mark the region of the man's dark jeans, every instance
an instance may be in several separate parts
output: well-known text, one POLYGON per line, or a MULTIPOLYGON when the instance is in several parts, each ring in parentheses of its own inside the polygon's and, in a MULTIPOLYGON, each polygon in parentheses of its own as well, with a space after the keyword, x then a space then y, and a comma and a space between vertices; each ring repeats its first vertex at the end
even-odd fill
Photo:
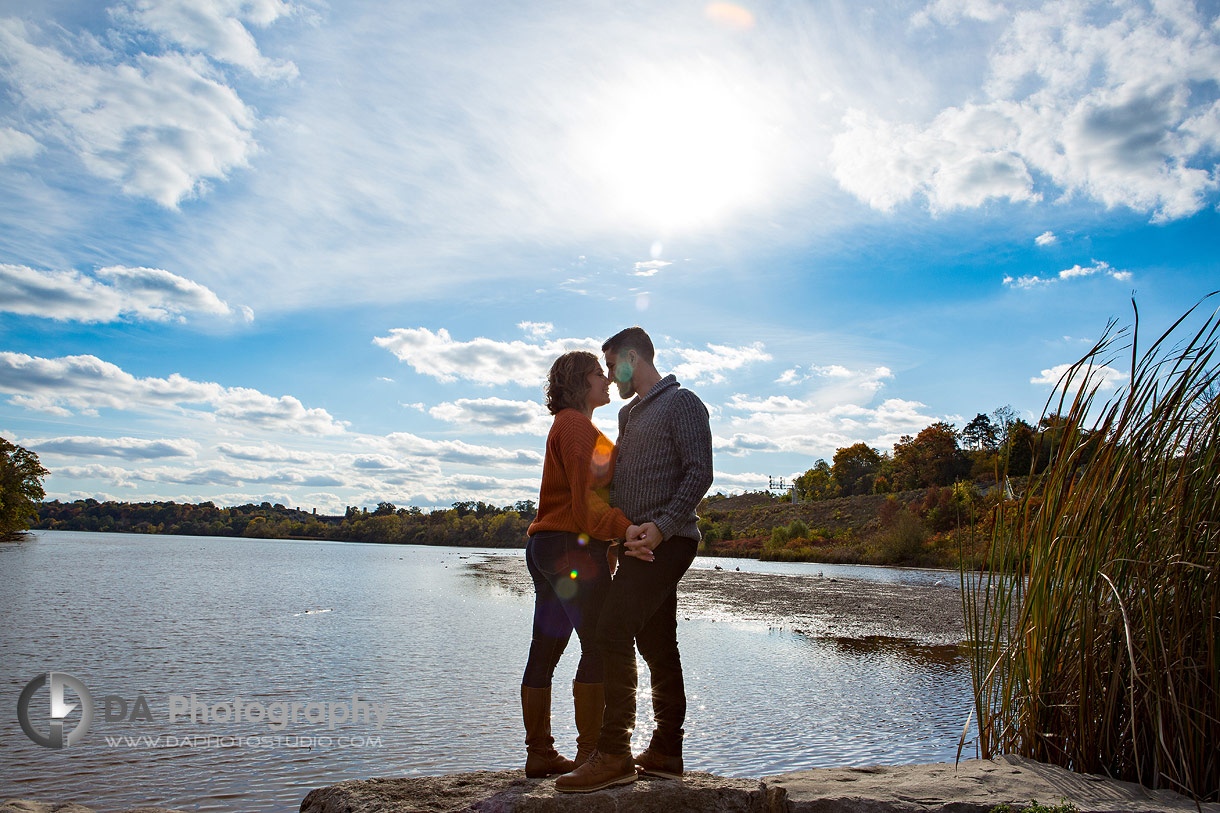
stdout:
POLYGON ((656 726, 650 746, 660 753, 671 756, 681 756, 686 700, 677 636, 677 584, 692 563, 697 549, 697 540, 684 537, 672 537, 655 548, 653 562, 645 562, 630 556, 622 556, 602 610, 598 633, 604 665, 606 706, 598 750, 610 754, 630 753, 630 737, 636 721, 636 699, 637 679, 635 645, 651 671, 653 707, 656 726))
POLYGON ((610 582, 609 569, 606 554, 608 543, 560 531, 543 531, 529 537, 526 550, 526 563, 535 586, 535 605, 531 646, 522 684, 533 689, 551 686, 554 669, 565 649, 574 629, 581 644, 581 655, 575 680, 582 683, 602 683, 602 659, 595 637, 601 610, 610 582))

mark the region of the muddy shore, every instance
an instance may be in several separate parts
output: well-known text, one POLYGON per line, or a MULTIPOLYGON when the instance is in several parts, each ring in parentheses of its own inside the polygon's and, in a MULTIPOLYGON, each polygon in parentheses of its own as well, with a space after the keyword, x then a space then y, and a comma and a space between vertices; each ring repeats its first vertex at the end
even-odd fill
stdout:
MULTIPOLYGON (((799 575, 746 573, 734 570, 689 570, 679 585, 679 617, 684 620, 739 621, 758 623, 818 638, 895 638, 926 646, 957 645, 965 640, 961 595, 956 574, 946 574, 945 585, 907 585, 819 575, 818 565, 810 564, 808 574, 799 575)), ((473 557, 465 563, 467 574, 519 595, 533 595, 533 589, 522 554, 473 557)))

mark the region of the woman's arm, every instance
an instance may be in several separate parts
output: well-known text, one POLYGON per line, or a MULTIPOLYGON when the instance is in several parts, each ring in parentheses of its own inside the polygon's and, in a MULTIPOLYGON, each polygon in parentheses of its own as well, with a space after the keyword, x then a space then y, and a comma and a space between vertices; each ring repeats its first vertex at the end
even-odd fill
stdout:
POLYGON ((614 447, 585 416, 573 410, 561 413, 558 442, 561 461, 570 486, 573 516, 580 530, 597 539, 616 539, 624 537, 632 523, 620 510, 609 505, 604 495, 605 488, 609 481, 614 447))

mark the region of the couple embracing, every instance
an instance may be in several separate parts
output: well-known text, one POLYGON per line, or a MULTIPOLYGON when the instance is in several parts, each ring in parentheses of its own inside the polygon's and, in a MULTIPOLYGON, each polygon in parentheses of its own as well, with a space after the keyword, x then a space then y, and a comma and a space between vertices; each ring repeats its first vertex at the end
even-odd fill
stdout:
POLYGON ((593 354, 577 350, 555 360, 548 377, 545 400, 555 420, 548 435, 537 519, 530 526, 525 558, 535 587, 533 635, 521 690, 527 749, 526 774, 531 777, 557 776, 556 791, 587 792, 635 781, 637 772, 674 779, 683 776, 682 745, 686 700, 677 636, 677 584, 694 559, 699 537, 695 508, 712 483, 712 445, 707 409, 695 394, 681 387, 673 375, 662 377, 653 364, 654 348, 645 330, 633 326, 611 337, 603 346, 606 372, 593 354), (554 749, 550 729, 551 686, 554 669, 574 630, 582 651, 573 687, 577 734, 576 760, 567 760, 554 749), (636 646, 650 668, 655 729, 647 749, 634 758, 629 747, 636 720, 636 646), (608 403, 611 380, 628 403, 620 409, 617 449, 591 422, 593 409, 608 403))

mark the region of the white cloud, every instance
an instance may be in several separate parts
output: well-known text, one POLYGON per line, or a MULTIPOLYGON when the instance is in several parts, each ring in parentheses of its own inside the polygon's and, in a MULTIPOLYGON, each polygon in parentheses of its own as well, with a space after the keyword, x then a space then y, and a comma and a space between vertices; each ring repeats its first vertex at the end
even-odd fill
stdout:
MULTIPOLYGON (((1071 381, 1065 382, 1069 388, 1075 389, 1082 380, 1088 380, 1091 386, 1097 386, 1100 391, 1107 391, 1116 389, 1119 385, 1126 382, 1129 376, 1116 369, 1109 366, 1086 365, 1076 372, 1075 376, 1071 381)), ((1029 383, 1052 386, 1058 386, 1065 374, 1074 365, 1065 363, 1041 371, 1040 375, 1032 377, 1029 383)))
POLYGON ((776 452, 783 451, 783 447, 775 440, 764 435, 745 433, 736 433, 730 437, 724 438, 717 435, 713 437, 713 447, 716 452, 733 456, 739 456, 759 452, 776 452))
POLYGON ((552 422, 547 410, 542 404, 532 401, 516 401, 493 397, 477 399, 462 399, 437 405, 428 411, 432 417, 467 429, 486 431, 496 434, 517 434, 546 435, 552 422))
POLYGON ((934 22, 944 25, 952 25, 964 20, 990 22, 998 19, 1007 12, 1002 4, 985 0, 933 0, 912 16, 912 26, 921 27, 934 22))
POLYGON ((224 179, 233 168, 244 166, 254 149, 255 114, 230 87, 221 82, 205 58, 178 53, 136 54, 125 62, 108 53, 96 63, 80 61, 51 46, 34 44, 34 34, 23 22, 0 18, 0 50, 7 58, 0 66, 0 75, 31 115, 30 124, 44 144, 54 139, 76 155, 91 174, 118 183, 127 194, 150 198, 167 207, 176 207, 182 199, 200 193, 209 179, 224 179))
POLYGON ((1055 244, 1058 240, 1057 236, 1051 231, 1046 231, 1036 237, 1034 242, 1037 246, 1042 247, 1055 244))
POLYGON ((1044 278, 1036 275, 1025 275, 1015 278, 1009 275, 1004 277, 1002 281, 1004 285, 1022 290, 1029 290, 1051 284, 1056 281, 1055 277, 1044 278))
POLYGON ((843 393, 842 398, 853 400, 846 392, 853 389, 866 393, 876 392, 884 387, 883 379, 893 378, 893 373, 888 367, 878 366, 869 370, 852 370, 838 364, 810 365, 807 372, 802 373, 800 365, 784 371, 775 383, 794 385, 818 379, 824 379, 835 385, 837 393, 843 393))
MULTIPOLYGON (((933 211, 976 206, 991 198, 1033 202, 1043 194, 1035 186, 1035 173, 1066 194, 1151 213, 1154 222, 1186 217, 1200 210, 1220 185, 1211 161, 1220 144, 1215 78, 1220 58, 1220 31, 1197 9, 1173 3, 1115 4, 1055 1, 1015 15, 991 55, 984 99, 944 109, 925 125, 894 122, 860 110, 849 110, 831 156, 834 174, 844 189, 882 211, 921 195, 933 211)), ((958 7, 968 3, 936 3, 927 9, 958 7)))
POLYGON ((553 332, 554 328, 553 324, 549 322, 544 322, 522 321, 517 324, 517 327, 525 332, 529 335, 535 338, 542 338, 553 332))
POLYGON ((740 369, 756 361, 769 361, 773 357, 765 351, 764 345, 759 341, 750 345, 734 347, 722 345, 707 344, 707 351, 691 348, 673 348, 663 351, 680 357, 683 361, 672 368, 672 373, 682 382, 698 386, 723 383, 728 380, 727 372, 740 369))
POLYGON ((184 409, 186 405, 206 405, 213 416, 231 421, 235 424, 310 434, 337 434, 345 431, 345 424, 337 421, 324 409, 305 407, 293 396, 274 397, 250 388, 220 386, 216 383, 194 381, 176 373, 166 378, 137 378, 117 366, 91 355, 69 356, 51 359, 0 351, 0 392, 12 393, 11 404, 63 415, 75 410, 92 415, 99 407, 119 410, 184 409))
POLYGON ((663 268, 672 264, 672 262, 657 260, 637 262, 633 265, 635 269, 633 273, 635 276, 648 277, 655 275, 663 268))
POLYGON ((1061 270, 1054 276, 1043 277, 1036 275, 1024 275, 1020 277, 1005 276, 1002 283, 1006 286, 1022 290, 1027 290, 1051 285, 1061 280, 1067 280, 1092 276, 1101 274, 1122 282, 1131 281, 1133 274, 1129 271, 1113 269, 1107 262, 1094 260, 1092 266, 1084 267, 1077 264, 1070 268, 1061 270))
POLYGON ((222 316, 236 316, 248 320, 253 314, 246 307, 237 312, 204 286, 162 269, 138 267, 109 266, 97 270, 93 278, 74 271, 42 271, 19 265, 0 264, 0 311, 64 320, 91 322, 108 322, 126 318, 159 321, 174 319, 184 321, 186 312, 222 316))
MULTIPOLYGON (((94 499, 100 502, 118 502, 123 500, 119 497, 105 492, 96 492, 72 491, 65 496, 71 501, 90 499, 94 499)), ((184 502, 189 500, 182 499, 177 501, 184 502)), ((47 497, 51 497, 49 491, 47 497)), ((199 500, 191 499, 192 502, 199 500)))
POLYGON ((443 327, 435 332, 425 328, 398 328, 390 330, 390 335, 373 339, 375 344, 388 350, 419 373, 447 382, 463 379, 486 385, 516 384, 523 386, 538 386, 544 382, 550 366, 558 356, 571 350, 584 350, 599 355, 601 343, 594 339, 562 339, 533 344, 518 340, 504 342, 481 337, 466 341, 455 341, 443 327))
POLYGON ((9 127, 0 126, 0 164, 11 160, 34 157, 42 148, 38 141, 28 134, 9 127))
MULTIPOLYGON (((96 465, 60 467, 53 470, 53 476, 74 479, 100 480, 121 487, 134 487, 141 483, 149 483, 240 488, 253 484, 307 487, 330 487, 350 485, 343 477, 320 470, 311 471, 279 466, 266 466, 218 462, 191 468, 160 466, 134 470, 96 465)), ((276 501, 288 503, 286 495, 276 501)))
POLYGON ((722 492, 726 493, 765 490, 768 484, 768 475, 750 472, 740 473, 731 473, 715 470, 713 484, 708 493, 722 492))
POLYGON ((738 455, 761 451, 788 452, 829 459, 835 449, 863 441, 876 448, 887 449, 903 434, 914 434, 939 418, 928 413, 921 402, 894 398, 886 399, 876 406, 868 405, 876 393, 857 389, 844 398, 833 384, 804 398, 772 395, 764 398, 735 394, 725 407, 736 414, 730 418, 729 424, 736 432, 730 437, 716 439, 717 448, 726 454, 738 455))
POLYGON ((186 485, 229 487, 240 488, 250 484, 262 484, 307 487, 332 487, 348 485, 346 478, 330 473, 274 466, 245 465, 220 462, 211 465, 192 469, 180 469, 168 467, 156 467, 132 473, 137 478, 158 483, 172 483, 186 485))
POLYGON ((470 444, 459 440, 436 440, 424 438, 407 432, 395 432, 378 441, 378 445, 386 446, 391 452, 430 458, 440 461, 476 466, 541 466, 543 459, 541 453, 531 450, 513 450, 496 447, 470 444))
POLYGON ((51 477, 57 479, 62 478, 80 480, 99 480, 120 488, 134 488, 144 479, 137 473, 121 467, 109 466, 98 464, 90 464, 82 466, 64 466, 54 468, 51 472, 51 477))
POLYGON ((245 23, 263 27, 292 12, 292 6, 280 0, 132 0, 112 10, 113 19, 132 27, 153 32, 169 43, 190 52, 200 53, 217 61, 241 67, 258 77, 269 79, 289 79, 297 76, 297 68, 291 61, 270 59, 262 55, 245 23))
POLYGON ((27 439, 22 441, 22 445, 40 454, 88 457, 115 457, 134 460, 160 459, 170 457, 184 457, 195 458, 198 453, 198 443, 188 439, 164 439, 154 440, 131 437, 108 438, 100 437, 70 436, 42 439, 27 439))
POLYGON ((1013 202, 1039 200, 1029 170, 1010 145, 1018 133, 1017 124, 1002 110, 970 106, 945 110, 926 128, 905 124, 894 124, 855 108, 844 116, 844 131, 835 137, 831 155, 833 174, 842 187, 874 207, 885 212, 921 193, 933 212, 978 206, 992 198, 1005 198, 1013 202))
POLYGON ((217 451, 224 456, 235 459, 256 462, 280 462, 305 463, 315 460, 314 456, 297 450, 291 450, 277 444, 262 442, 258 443, 222 443, 217 446, 217 451))

